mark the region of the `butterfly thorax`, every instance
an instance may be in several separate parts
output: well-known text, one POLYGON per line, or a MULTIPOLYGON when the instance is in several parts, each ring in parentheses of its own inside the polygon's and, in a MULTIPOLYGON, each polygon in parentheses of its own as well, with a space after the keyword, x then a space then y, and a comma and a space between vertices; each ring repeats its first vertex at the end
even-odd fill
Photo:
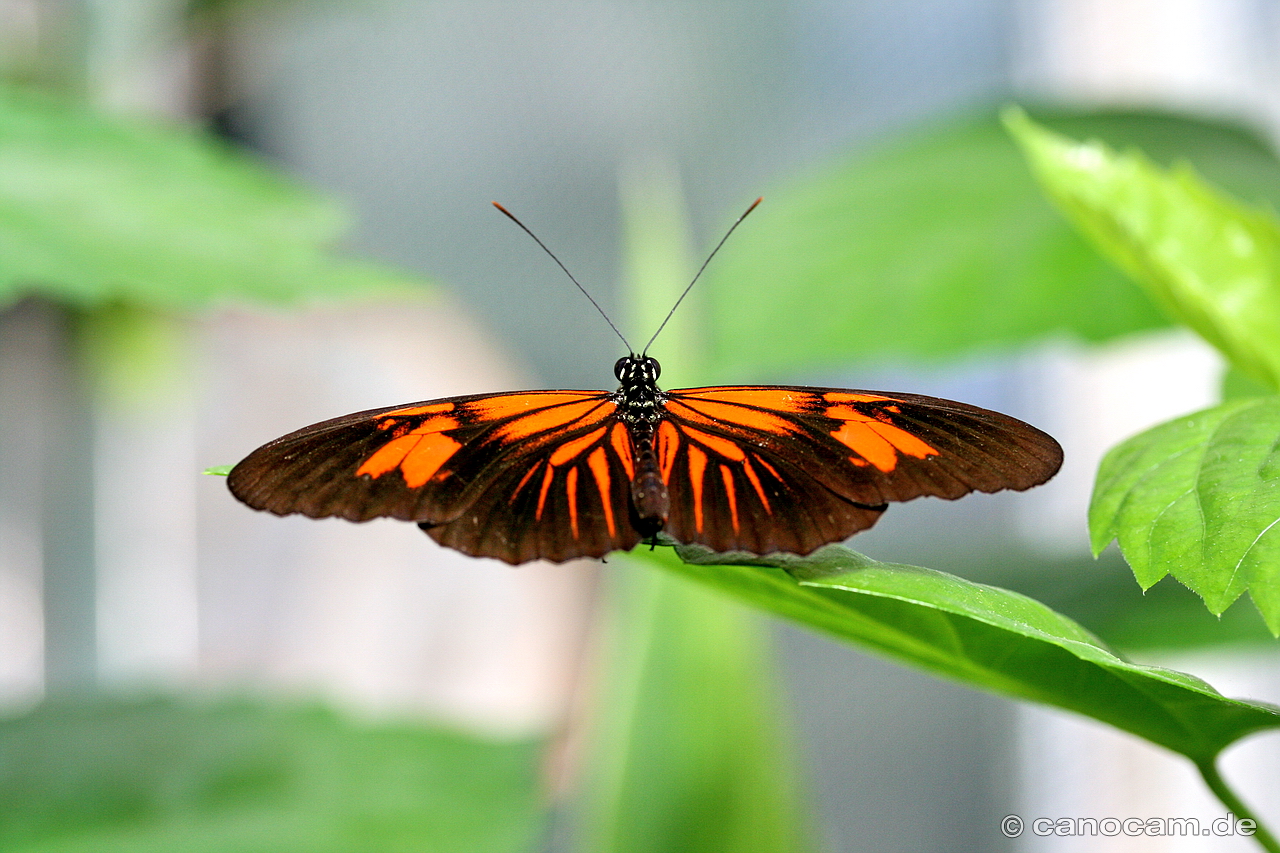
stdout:
POLYGON ((641 355, 630 355, 617 360, 614 373, 621 385, 614 395, 618 417, 626 426, 632 442, 635 465, 631 491, 636 527, 646 540, 651 541, 665 525, 669 512, 670 502, 666 483, 662 480, 654 447, 654 433, 664 413, 664 395, 657 386, 660 366, 656 359, 641 355))
POLYGON ((659 363, 651 357, 631 355, 619 359, 615 365, 615 374, 620 384, 613 397, 618 406, 618 417, 631 428, 634 437, 637 429, 644 431, 645 426, 651 431, 661 419, 663 395, 656 385, 661 369, 659 363))

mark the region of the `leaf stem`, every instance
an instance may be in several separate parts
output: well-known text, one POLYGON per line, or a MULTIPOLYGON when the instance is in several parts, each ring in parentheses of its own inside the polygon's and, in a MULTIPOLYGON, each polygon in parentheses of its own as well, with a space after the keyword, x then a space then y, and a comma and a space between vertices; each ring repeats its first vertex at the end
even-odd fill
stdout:
POLYGON ((1259 846, 1270 853, 1280 853, 1280 844, 1277 839, 1227 784, 1219 773, 1214 758, 1203 762, 1197 762, 1197 767, 1207 786, 1237 819, 1247 819, 1252 821, 1255 828, 1253 837, 1259 846))

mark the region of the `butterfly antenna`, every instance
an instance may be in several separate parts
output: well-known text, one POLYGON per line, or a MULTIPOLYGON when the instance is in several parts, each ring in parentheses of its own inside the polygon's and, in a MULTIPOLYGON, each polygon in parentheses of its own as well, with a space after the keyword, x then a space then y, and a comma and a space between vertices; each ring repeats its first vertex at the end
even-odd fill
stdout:
POLYGON ((494 201, 493 205, 522 229, 547 253, 585 296, 601 315, 609 326, 622 341, 630 354, 634 351, 625 337, 596 301, 549 248, 526 226, 516 217, 498 202, 494 201))
POLYGON ((640 355, 644 355, 674 314, 676 310, 695 284, 712 259, 738 226, 762 201, 762 197, 753 201, 730 227, 708 256, 693 278, 678 298, 670 311, 648 342, 640 355))

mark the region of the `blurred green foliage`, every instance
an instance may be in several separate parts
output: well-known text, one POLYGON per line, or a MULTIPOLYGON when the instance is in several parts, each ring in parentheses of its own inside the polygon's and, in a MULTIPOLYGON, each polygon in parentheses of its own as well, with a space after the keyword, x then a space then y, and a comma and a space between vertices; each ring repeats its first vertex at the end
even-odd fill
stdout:
POLYGON ((23 716, 0 721, 0 848, 9 853, 198 853, 388 853, 430 850, 434 853, 513 853, 532 849, 543 822, 538 786, 540 744, 532 741, 496 742, 416 724, 355 723, 320 707, 293 708, 247 700, 209 704, 165 700, 123 701, 50 702, 23 716))
MULTIPOLYGON (((705 284, 716 377, 739 382, 743 376, 784 378, 809 367, 828 368, 852 361, 935 360, 995 349, 1008 349, 1056 335, 1096 342, 1169 323, 1155 305, 1052 208, 993 110, 918 129, 869 152, 846 153, 765 194, 765 204, 741 229, 731 252, 724 253, 708 271, 705 284)), ((1189 159, 1204 175, 1251 200, 1280 204, 1280 164, 1261 138, 1243 129, 1189 117, 1147 112, 1032 110, 1045 125, 1077 136, 1100 136, 1116 146, 1139 146, 1158 164, 1189 159)))
POLYGON ((1100 252, 1122 269, 1171 318, 1187 326, 1219 350, 1236 369, 1274 391, 1280 388, 1280 226, 1271 203, 1255 208, 1238 201, 1206 182, 1185 159, 1170 171, 1159 167, 1139 150, 1119 152, 1101 141, 1080 142, 1045 130, 1019 110, 1007 110, 1005 122, 1022 147, 1038 178, 1060 207, 1100 252))
POLYGON ((0 305, 34 294, 80 310, 121 303, 157 310, 185 311, 240 302, 293 303, 309 299, 389 293, 407 296, 423 289, 398 273, 337 255, 335 246, 349 225, 339 206, 281 176, 244 153, 191 128, 149 120, 107 115, 71 100, 20 87, 0 86, 0 273, 0 305))
POLYGON ((794 853, 813 848, 807 830, 806 799, 797 786, 788 722, 775 681, 765 622, 760 615, 682 578, 651 570, 647 552, 610 558, 609 583, 614 618, 606 645, 608 669, 595 724, 592 755, 582 786, 586 802, 580 850, 622 853, 794 853))

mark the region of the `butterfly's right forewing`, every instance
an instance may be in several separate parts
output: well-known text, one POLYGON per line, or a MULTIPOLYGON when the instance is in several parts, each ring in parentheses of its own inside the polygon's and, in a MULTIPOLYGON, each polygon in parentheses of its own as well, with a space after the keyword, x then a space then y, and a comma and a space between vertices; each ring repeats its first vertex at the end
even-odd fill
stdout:
POLYGON ((953 499, 970 492, 1028 488, 1051 478, 1062 462, 1062 450, 1049 435, 1014 418, 966 404, 918 395, 789 386, 725 386, 671 391, 666 396, 666 421, 658 431, 658 453, 671 493, 672 512, 666 532, 681 542, 698 542, 718 551, 744 550, 754 553, 781 551, 803 554, 872 526, 888 503, 929 495, 953 499))

